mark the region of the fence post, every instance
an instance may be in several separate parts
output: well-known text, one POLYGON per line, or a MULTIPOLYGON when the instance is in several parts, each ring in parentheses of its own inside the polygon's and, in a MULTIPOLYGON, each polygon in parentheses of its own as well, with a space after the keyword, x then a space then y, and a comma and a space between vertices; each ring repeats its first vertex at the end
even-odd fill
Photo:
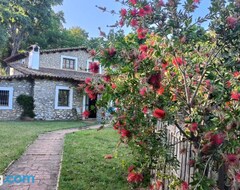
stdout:
POLYGON ((218 179, 217 183, 219 190, 231 190, 225 185, 226 181, 226 176, 227 178, 226 173, 226 168, 224 164, 218 169, 218 179))

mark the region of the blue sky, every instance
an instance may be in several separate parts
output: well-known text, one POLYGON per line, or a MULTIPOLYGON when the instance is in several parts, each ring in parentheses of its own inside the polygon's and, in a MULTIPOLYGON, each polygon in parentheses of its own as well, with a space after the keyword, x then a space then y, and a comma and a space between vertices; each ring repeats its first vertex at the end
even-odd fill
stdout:
MULTIPOLYGON (((63 5, 61 6, 55 7, 56 12, 57 11, 61 10, 64 12, 66 21, 65 27, 68 28, 75 26, 79 26, 84 29, 88 32, 90 37, 97 37, 99 36, 99 32, 98 27, 101 27, 104 31, 108 32, 109 30, 110 29, 105 26, 113 24, 118 20, 118 15, 113 16, 109 13, 103 13, 103 12, 94 6, 98 5, 101 6, 106 7, 110 10, 114 10, 118 11, 121 9, 121 5, 113 0, 64 0, 63 5)), ((196 13, 196 17, 205 15, 208 11, 207 6, 208 8, 210 4, 210 0, 201 0, 201 3, 196 13)), ((166 3, 167 0, 165 0, 166 3)))

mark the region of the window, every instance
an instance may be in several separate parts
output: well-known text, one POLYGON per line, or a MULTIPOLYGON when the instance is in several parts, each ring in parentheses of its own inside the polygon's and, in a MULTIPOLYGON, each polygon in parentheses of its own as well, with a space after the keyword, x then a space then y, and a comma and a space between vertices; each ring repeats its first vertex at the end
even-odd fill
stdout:
POLYGON ((77 59, 76 57, 62 56, 61 57, 61 69, 77 70, 77 59))
POLYGON ((58 86, 56 87, 55 104, 55 109, 72 109, 73 92, 71 88, 62 86, 58 86))
POLYGON ((11 87, 0 87, 0 110, 3 109, 12 109, 12 105, 13 93, 13 88, 11 87))
POLYGON ((69 105, 69 98, 70 90, 64 90, 60 89, 58 95, 58 106, 63 106, 68 107, 69 105))

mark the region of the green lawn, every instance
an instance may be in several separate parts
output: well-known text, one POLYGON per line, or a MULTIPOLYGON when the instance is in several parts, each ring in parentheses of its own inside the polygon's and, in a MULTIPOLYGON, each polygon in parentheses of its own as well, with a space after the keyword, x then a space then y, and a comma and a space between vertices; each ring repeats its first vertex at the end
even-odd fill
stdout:
POLYGON ((83 122, 77 121, 69 121, 65 122, 61 121, 57 122, 54 121, 50 122, 46 122, 40 121, 42 122, 0 122, 0 175, 8 165, 10 163, 20 157, 21 154, 25 151, 26 147, 27 146, 35 140, 39 134, 50 131, 69 128, 74 128, 86 126, 87 125, 83 122))
POLYGON ((127 190, 129 189, 126 179, 127 175, 127 169, 131 162, 132 157, 129 150, 126 146, 122 145, 118 148, 116 148, 118 137, 117 132, 110 129, 103 129, 105 130, 98 131, 94 130, 82 131, 72 134, 68 134, 65 139, 63 162, 60 180, 60 186, 59 190, 67 190, 71 189, 78 190, 127 190), (104 159, 105 154, 113 154, 115 158, 108 160, 104 159))

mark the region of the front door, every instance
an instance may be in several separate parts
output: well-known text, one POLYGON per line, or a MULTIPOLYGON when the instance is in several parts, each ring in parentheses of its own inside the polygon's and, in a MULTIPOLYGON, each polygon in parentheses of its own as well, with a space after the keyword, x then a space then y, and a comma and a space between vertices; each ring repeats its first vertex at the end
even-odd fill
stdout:
POLYGON ((96 107, 96 102, 97 100, 96 99, 94 100, 89 99, 89 101, 88 105, 90 113, 89 118, 96 118, 97 114, 96 107))
POLYGON ((90 113, 89 118, 95 118, 97 117, 97 113, 96 104, 97 99, 95 100, 88 99, 90 98, 86 95, 84 95, 83 98, 83 110, 81 111, 85 112, 83 111, 88 110, 90 113))

